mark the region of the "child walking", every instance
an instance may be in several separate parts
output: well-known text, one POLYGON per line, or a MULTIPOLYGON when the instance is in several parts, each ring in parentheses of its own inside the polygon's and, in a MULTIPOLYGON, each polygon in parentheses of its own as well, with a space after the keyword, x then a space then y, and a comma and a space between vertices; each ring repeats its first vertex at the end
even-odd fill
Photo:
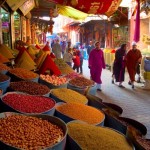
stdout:
POLYGON ((77 52, 74 52, 73 55, 73 61, 74 65, 73 66, 73 70, 77 70, 77 73, 79 73, 80 62, 80 58, 77 54, 77 52))

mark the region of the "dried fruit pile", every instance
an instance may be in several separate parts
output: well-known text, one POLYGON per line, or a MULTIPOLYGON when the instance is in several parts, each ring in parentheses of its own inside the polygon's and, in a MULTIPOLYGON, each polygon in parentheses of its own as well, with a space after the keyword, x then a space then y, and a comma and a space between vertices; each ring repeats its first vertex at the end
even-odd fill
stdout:
POLYGON ((65 84, 67 81, 68 80, 64 77, 60 77, 53 75, 52 76, 48 75, 40 75, 40 78, 43 80, 56 86, 59 86, 65 84))
POLYGON ((34 73, 31 71, 21 68, 13 68, 15 69, 11 69, 9 72, 14 75, 22 79, 28 80, 33 79, 38 77, 38 74, 34 73))
POLYGON ((10 68, 5 65, 1 63, 0 64, 0 71, 6 70, 10 70, 10 68))
POLYGON ((77 103, 66 103, 56 107, 56 110, 67 116, 76 120, 80 120, 86 122, 90 124, 97 124, 101 123, 104 119, 104 117, 105 117, 103 113, 97 109, 89 106, 77 103))
POLYGON ((25 93, 33 95, 44 95, 50 92, 50 89, 46 86, 35 82, 25 81, 22 81, 18 82, 11 82, 10 85, 10 89, 14 91, 24 92, 25 93))
POLYGON ((2 98, 4 99, 2 99, 4 103, 16 110, 24 113, 42 113, 47 111, 51 109, 55 106, 55 103, 53 99, 52 101, 52 99, 40 96, 35 96, 20 94, 10 93, 12 94, 7 94, 7 95, 2 98))
POLYGON ((20 149, 31 150, 36 150, 43 149, 47 147, 50 147, 59 142, 60 142, 64 135, 63 130, 58 126, 51 123, 46 120, 43 120, 38 118, 20 115, 14 115, 1 119, 0 120, 0 141, 1 141, 9 145, 16 147, 20 149))
POLYGON ((75 142, 77 142, 81 148, 81 149, 86 150, 133 150, 132 146, 129 144, 125 136, 115 131, 108 128, 99 127, 86 124, 84 124, 72 122, 67 125, 68 129, 68 133, 70 137, 71 136, 75 142))
POLYGON ((0 82, 3 82, 9 80, 9 77, 6 75, 0 74, 0 82))
POLYGON ((69 81, 70 84, 74 86, 80 87, 84 87, 91 86, 95 83, 91 80, 87 79, 83 77, 79 77, 75 78, 69 81))
POLYGON ((79 93, 69 89, 65 88, 61 88, 59 89, 53 89, 51 93, 58 98, 63 101, 68 103, 71 102, 75 102, 83 104, 86 104, 88 101, 88 99, 84 96, 80 94, 79 93))

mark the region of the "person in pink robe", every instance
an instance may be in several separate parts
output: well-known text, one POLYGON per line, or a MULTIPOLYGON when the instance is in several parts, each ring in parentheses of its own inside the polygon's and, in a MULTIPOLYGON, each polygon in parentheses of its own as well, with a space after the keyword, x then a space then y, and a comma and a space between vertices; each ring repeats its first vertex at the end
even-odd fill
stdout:
POLYGON ((101 77, 102 69, 105 69, 105 64, 103 52, 100 48, 100 42, 96 41, 98 42, 95 42, 95 48, 90 52, 89 59, 89 67, 90 69, 91 79, 97 83, 96 87, 98 91, 101 91, 101 86, 102 82, 101 77))

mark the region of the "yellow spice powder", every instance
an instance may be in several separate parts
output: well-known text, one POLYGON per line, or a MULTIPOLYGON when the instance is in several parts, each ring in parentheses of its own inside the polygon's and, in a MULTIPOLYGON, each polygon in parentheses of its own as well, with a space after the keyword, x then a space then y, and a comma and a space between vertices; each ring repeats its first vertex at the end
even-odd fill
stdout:
POLYGON ((101 123, 104 119, 104 114, 100 111, 97 109, 90 106, 84 105, 85 104, 73 103, 67 103, 56 107, 56 110, 67 116, 76 120, 80 120, 86 122, 90 124, 96 124, 101 123))
POLYGON ((133 150, 132 146, 131 146, 123 135, 115 131, 108 128, 99 127, 86 124, 76 123, 70 123, 67 125, 68 129, 68 133, 70 137, 71 137, 78 143, 82 150, 133 150))
POLYGON ((52 94, 63 101, 68 103, 73 102, 81 103, 82 104, 86 104, 88 101, 88 99, 84 96, 80 94, 79 93, 69 89, 65 88, 59 88, 61 89, 56 89, 52 90, 52 94))

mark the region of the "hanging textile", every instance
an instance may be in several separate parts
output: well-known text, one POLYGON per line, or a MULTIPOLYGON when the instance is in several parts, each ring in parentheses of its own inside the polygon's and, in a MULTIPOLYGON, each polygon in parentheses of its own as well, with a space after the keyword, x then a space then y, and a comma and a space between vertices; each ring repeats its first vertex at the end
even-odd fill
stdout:
POLYGON ((64 15, 62 16, 66 16, 72 18, 76 20, 82 20, 84 19, 89 15, 85 13, 73 8, 68 6, 58 5, 57 4, 59 14, 64 15))
POLYGON ((117 9, 119 6, 122 0, 87 0, 89 1, 83 0, 49 0, 49 1, 59 4, 73 7, 74 8, 88 14, 104 14, 108 16, 112 15, 117 9))
POLYGON ((137 6, 136 10, 137 8, 136 15, 135 27, 134 36, 134 41, 137 42, 140 40, 140 0, 136 0, 137 4, 137 6))

